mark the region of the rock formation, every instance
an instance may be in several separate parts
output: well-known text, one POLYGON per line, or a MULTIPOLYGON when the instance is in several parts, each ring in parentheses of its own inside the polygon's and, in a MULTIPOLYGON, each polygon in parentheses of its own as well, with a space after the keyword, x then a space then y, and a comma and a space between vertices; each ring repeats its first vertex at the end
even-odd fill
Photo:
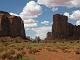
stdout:
POLYGON ((24 27, 24 24, 22 20, 19 16, 14 16, 9 14, 8 12, 0 11, 0 37, 3 36, 17 37, 19 36, 23 38, 26 38, 24 27))
POLYGON ((80 25, 77 26, 70 23, 68 23, 68 17, 63 15, 57 14, 55 15, 53 15, 53 21, 52 28, 52 32, 48 32, 47 35, 47 36, 46 40, 56 40, 59 39, 57 40, 66 39, 71 39, 69 40, 74 39, 80 39, 80 25))

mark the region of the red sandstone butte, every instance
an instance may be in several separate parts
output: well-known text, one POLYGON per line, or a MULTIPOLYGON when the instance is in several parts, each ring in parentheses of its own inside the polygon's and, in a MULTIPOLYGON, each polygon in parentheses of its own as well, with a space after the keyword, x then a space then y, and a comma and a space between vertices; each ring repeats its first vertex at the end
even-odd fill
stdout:
POLYGON ((80 39, 80 25, 77 26, 72 24, 68 22, 68 17, 64 15, 56 14, 54 15, 53 16, 53 21, 52 28, 52 32, 48 32, 47 35, 46 40, 54 40, 59 39, 57 40, 62 39, 75 39, 73 40, 78 39, 76 40, 80 39))
POLYGON ((17 37, 19 36, 23 38, 26 38, 24 26, 24 24, 22 20, 19 16, 14 16, 9 14, 8 12, 0 11, 0 36, 4 36, 17 37))

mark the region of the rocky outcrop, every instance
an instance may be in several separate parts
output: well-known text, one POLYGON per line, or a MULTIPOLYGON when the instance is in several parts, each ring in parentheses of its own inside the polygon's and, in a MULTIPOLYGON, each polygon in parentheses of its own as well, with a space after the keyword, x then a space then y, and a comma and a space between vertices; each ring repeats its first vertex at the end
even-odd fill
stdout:
POLYGON ((47 35, 46 41, 47 40, 52 40, 52 32, 48 32, 47 35))
POLYGON ((46 41, 47 40, 55 40, 68 39, 80 39, 80 26, 77 26, 70 23, 68 23, 68 17, 63 15, 57 14, 55 15, 53 15, 53 21, 52 28, 52 32, 48 32, 47 35, 46 41))
POLYGON ((22 20, 19 16, 14 16, 9 14, 8 12, 0 11, 0 36, 4 36, 17 37, 19 36, 23 38, 26 38, 24 27, 24 24, 22 20))

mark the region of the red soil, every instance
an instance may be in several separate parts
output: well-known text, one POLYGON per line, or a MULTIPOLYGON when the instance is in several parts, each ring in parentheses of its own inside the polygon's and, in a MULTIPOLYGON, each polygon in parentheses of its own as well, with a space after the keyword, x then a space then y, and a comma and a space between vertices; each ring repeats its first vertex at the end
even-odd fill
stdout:
POLYGON ((35 57, 36 60, 80 60, 80 54, 76 54, 74 50, 72 50, 69 52, 67 51, 65 52, 59 49, 56 50, 58 51, 52 51, 54 52, 50 51, 49 51, 46 49, 42 49, 41 51, 36 53, 37 54, 29 54, 28 51, 26 55, 28 56, 32 56, 35 57))

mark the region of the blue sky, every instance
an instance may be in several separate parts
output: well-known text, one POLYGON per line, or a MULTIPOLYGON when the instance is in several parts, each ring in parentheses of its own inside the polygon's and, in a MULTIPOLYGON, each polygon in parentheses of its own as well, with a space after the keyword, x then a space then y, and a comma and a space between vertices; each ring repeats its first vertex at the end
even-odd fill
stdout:
POLYGON ((80 7, 80 2, 77 0, 1 0, 0 3, 0 10, 9 12, 11 15, 16 15, 21 16, 21 17, 24 22, 26 35, 28 36, 32 36, 30 37, 33 38, 36 36, 40 36, 42 39, 46 37, 46 33, 49 31, 51 31, 51 27, 53 19, 53 15, 56 14, 63 14, 69 17, 68 23, 69 22, 75 25, 75 24, 78 25, 80 24, 80 16, 79 18, 80 14, 80 9, 79 5, 80 7))
POLYGON ((18 13, 16 14, 20 13, 27 2, 26 0, 1 0, 0 3, 0 10, 11 12, 18 13))

